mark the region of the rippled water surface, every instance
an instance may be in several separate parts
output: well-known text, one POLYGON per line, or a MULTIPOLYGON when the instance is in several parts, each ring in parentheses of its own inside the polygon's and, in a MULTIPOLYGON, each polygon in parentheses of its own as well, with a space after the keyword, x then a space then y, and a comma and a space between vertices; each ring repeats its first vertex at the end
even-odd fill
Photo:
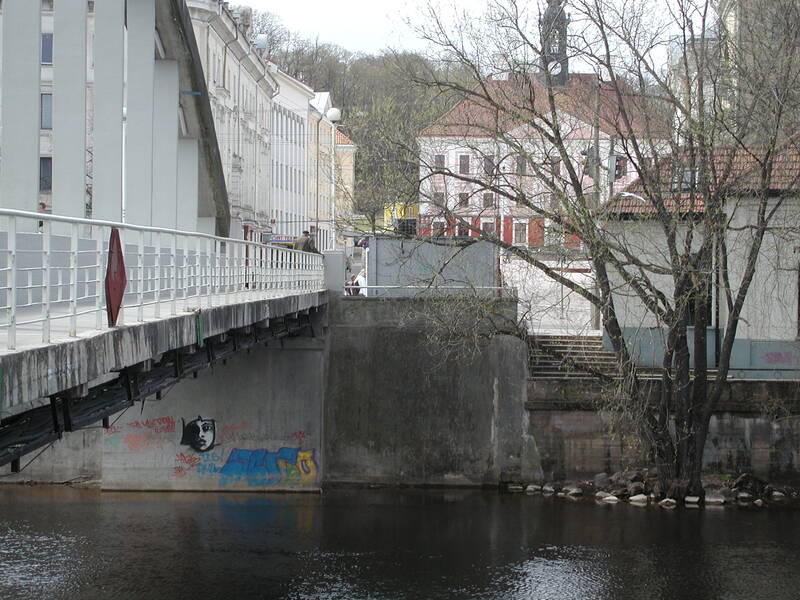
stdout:
POLYGON ((471 491, 340 491, 317 495, 273 495, 109 493, 65 488, 0 486, 0 598, 181 598, 390 599, 713 599, 800 599, 800 511, 769 509, 666 510, 609 505, 471 491))

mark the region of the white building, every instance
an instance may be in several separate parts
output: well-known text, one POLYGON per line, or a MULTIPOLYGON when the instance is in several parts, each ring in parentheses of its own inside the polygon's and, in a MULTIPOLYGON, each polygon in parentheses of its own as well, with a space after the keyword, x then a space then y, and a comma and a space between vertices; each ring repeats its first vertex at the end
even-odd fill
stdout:
POLYGON ((251 9, 228 10, 227 3, 216 0, 187 0, 198 45, 213 115, 218 145, 224 171, 231 213, 231 236, 253 240, 262 239, 262 234, 272 233, 271 219, 275 219, 270 201, 273 188, 273 170, 270 157, 281 150, 273 144, 274 119, 273 100, 279 89, 273 66, 262 60, 255 46, 249 43, 251 9))
POLYGON ((144 0, 126 4, 125 0, 57 2, 50 0, 5 0, 2 4, 2 134, 5 141, 14 140, 13 151, 4 153, 0 175, 0 206, 30 211, 46 211, 65 216, 94 218, 228 235, 229 209, 197 47, 184 0, 144 0))

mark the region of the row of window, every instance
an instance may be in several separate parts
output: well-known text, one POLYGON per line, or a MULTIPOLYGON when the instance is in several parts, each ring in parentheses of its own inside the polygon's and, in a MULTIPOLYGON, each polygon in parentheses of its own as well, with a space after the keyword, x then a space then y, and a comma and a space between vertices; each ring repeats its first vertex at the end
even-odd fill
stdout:
MULTIPOLYGON (((528 245, 528 223, 523 221, 518 221, 513 223, 513 245, 528 245)), ((496 234, 496 223, 494 219, 489 220, 482 220, 480 227, 483 232, 492 235, 496 234)), ((442 235, 447 230, 445 221, 439 220, 434 220, 430 229, 434 235, 442 235)), ((457 224, 455 234, 460 237, 468 237, 470 234, 470 230, 465 224, 457 224)))
MULTIPOLYGON (((527 158, 521 155, 514 156, 514 174, 521 176, 525 176, 529 174, 531 163, 527 158)), ((483 174, 487 176, 495 176, 499 174, 499 169, 494 155, 482 156, 483 170, 483 174)), ((467 175, 472 174, 471 167, 471 162, 472 156, 468 154, 460 154, 458 157, 458 174, 467 175)), ((614 175, 615 179, 621 179, 627 175, 627 160, 623 157, 618 157, 615 166, 615 171, 614 175)), ((549 170, 553 177, 560 177, 562 174, 562 162, 559 160, 554 160, 549 163, 549 170)), ((434 156, 434 167, 437 169, 446 169, 446 156, 443 154, 438 154, 434 156)))
MULTIPOLYGON (((483 193, 481 196, 481 206, 484 208, 492 208, 496 207, 496 199, 494 193, 483 193)), ((459 193, 457 207, 461 208, 470 207, 470 198, 475 194, 465 193, 459 193)), ((432 199, 434 204, 438 206, 445 206, 445 194, 442 192, 434 192, 432 199)))

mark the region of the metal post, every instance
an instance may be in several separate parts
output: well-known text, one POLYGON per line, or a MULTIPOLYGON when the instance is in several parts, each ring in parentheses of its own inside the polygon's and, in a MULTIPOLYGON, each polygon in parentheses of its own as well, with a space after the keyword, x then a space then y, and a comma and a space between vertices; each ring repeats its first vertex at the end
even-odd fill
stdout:
POLYGON ((9 259, 8 263, 9 291, 9 311, 8 320, 9 326, 7 342, 7 348, 11 350, 16 349, 16 318, 17 296, 17 289, 16 280, 17 276, 16 267, 16 217, 12 216, 8 218, 8 239, 9 259))
POLYGON ((79 271, 78 266, 78 246, 79 242, 78 235, 78 224, 73 222, 71 226, 70 261, 70 299, 69 303, 70 309, 70 316, 69 337, 76 337, 77 333, 77 311, 78 275, 79 271))
POLYGON ((95 313, 96 317, 95 322, 95 329, 102 329, 102 316, 103 318, 102 303, 104 283, 102 264, 103 248, 103 227, 97 227, 94 232, 96 240, 95 259, 95 313))
POLYGON ((144 255, 144 231, 139 231, 138 242, 138 272, 139 278, 137 294, 137 322, 143 322, 143 314, 144 294, 145 278, 144 255))
POLYGON ((162 281, 161 256, 161 233, 159 232, 155 235, 154 264, 154 283, 155 287, 154 308, 154 315, 156 319, 160 318, 161 291, 162 281))
POLYGON ((42 343, 50 343, 50 247, 51 243, 50 230, 50 221, 44 220, 42 226, 43 227, 42 238, 43 253, 42 258, 42 317, 43 321, 42 328, 42 343))
POLYGON ((173 234, 171 246, 172 264, 172 273, 171 292, 170 296, 171 300, 171 315, 177 315, 177 301, 178 279, 177 252, 177 234, 173 234))
POLYGON ((211 262, 212 258, 211 248, 212 244, 212 240, 206 240, 206 276, 207 286, 206 284, 208 308, 213 307, 213 270, 211 262))

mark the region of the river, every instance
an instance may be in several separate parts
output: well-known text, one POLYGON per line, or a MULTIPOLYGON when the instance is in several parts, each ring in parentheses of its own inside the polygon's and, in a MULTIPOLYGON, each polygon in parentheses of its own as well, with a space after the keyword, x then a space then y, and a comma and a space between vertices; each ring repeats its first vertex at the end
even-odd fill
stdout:
POLYGON ((217 598, 336 599, 480 599, 491 600, 542 599, 800 599, 800 510, 722 508, 669 510, 497 493, 492 491, 342 490, 317 494, 112 493, 61 487, 4 486, 0 488, 0 598, 150 598, 211 600, 217 598))

